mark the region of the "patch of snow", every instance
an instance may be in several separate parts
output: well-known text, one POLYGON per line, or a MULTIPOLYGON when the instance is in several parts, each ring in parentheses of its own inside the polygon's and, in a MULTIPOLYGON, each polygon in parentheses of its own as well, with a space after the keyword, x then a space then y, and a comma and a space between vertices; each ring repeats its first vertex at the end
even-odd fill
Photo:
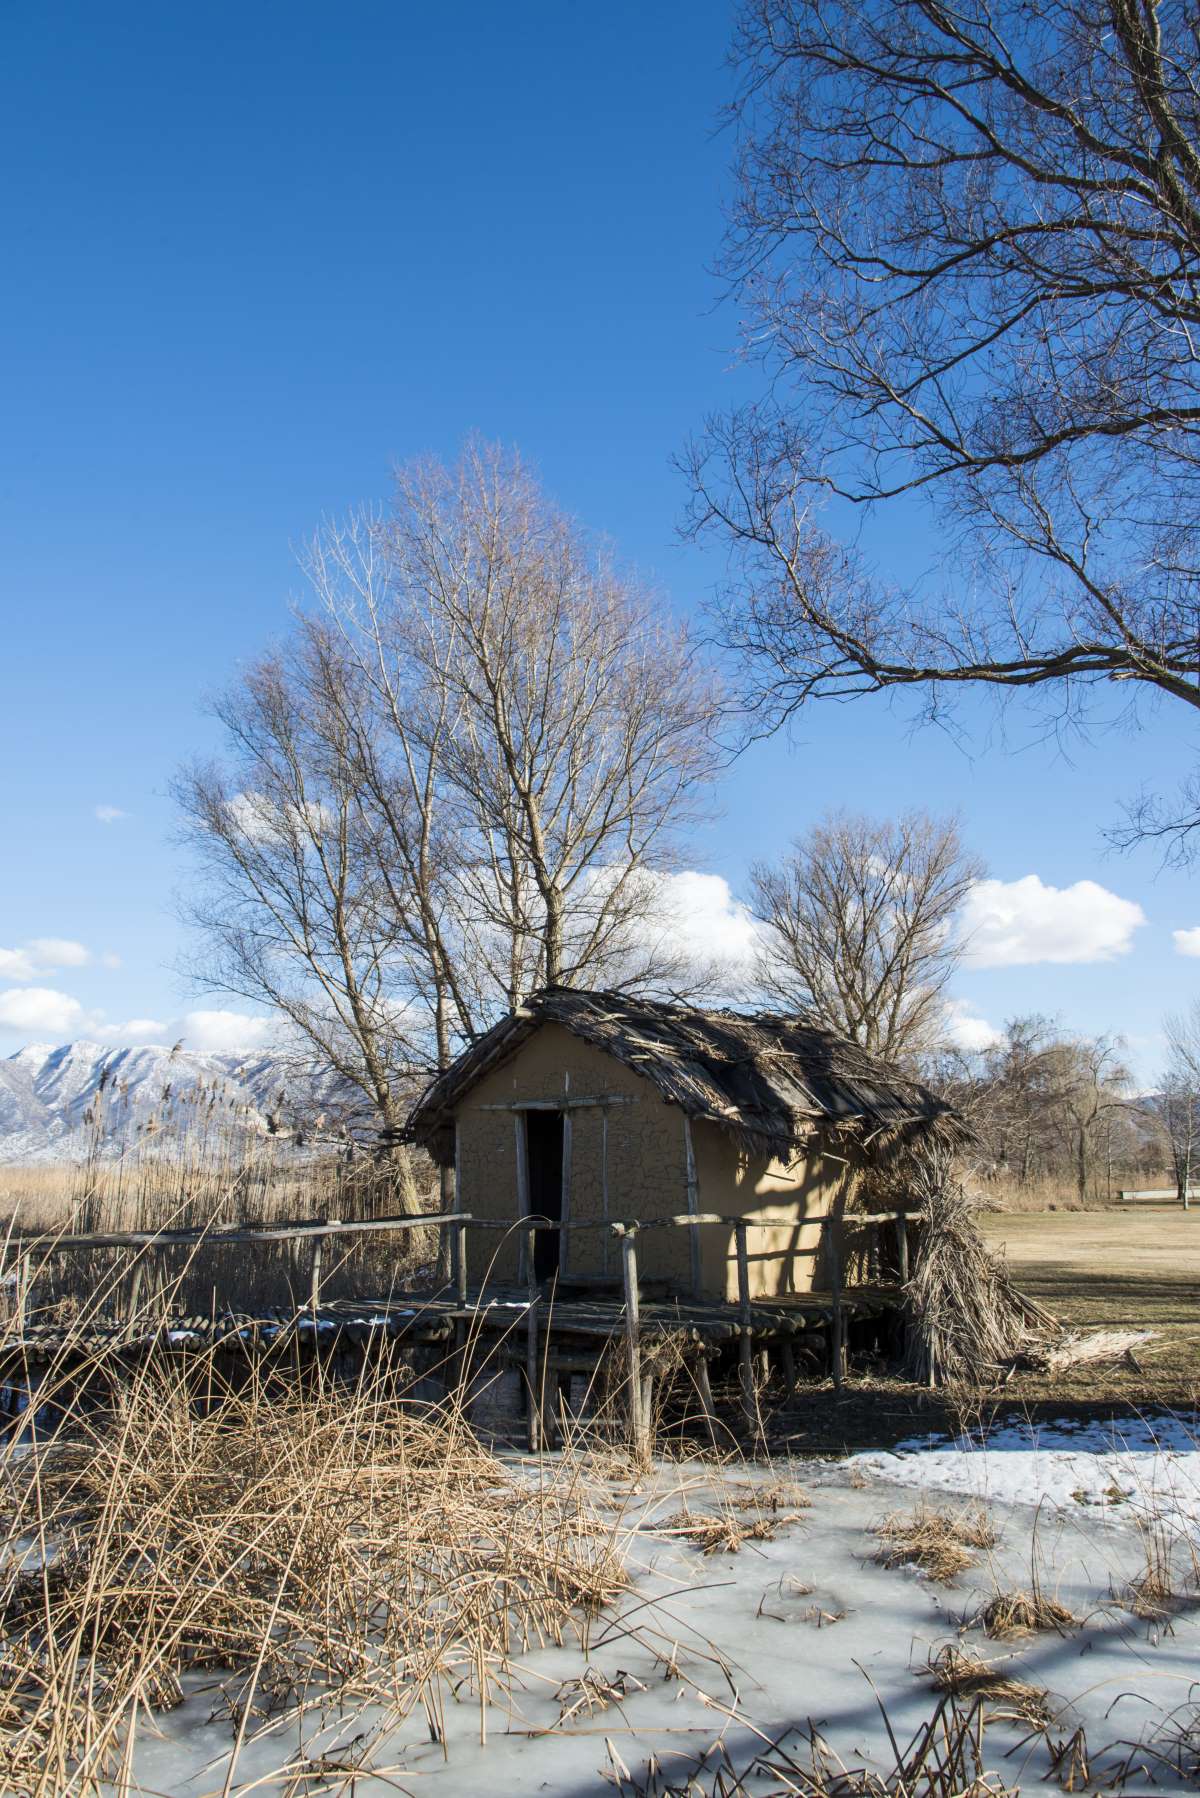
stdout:
POLYGON ((851 1456, 849 1463, 863 1473, 915 1489, 1071 1511, 1092 1506, 1133 1520, 1158 1521, 1200 1540, 1200 1418, 1169 1413, 1153 1416, 1127 1416, 1115 1421, 1078 1421, 1066 1418, 1040 1424, 1017 1418, 984 1431, 970 1431, 954 1439, 936 1435, 903 1441, 894 1452, 872 1451, 851 1456))

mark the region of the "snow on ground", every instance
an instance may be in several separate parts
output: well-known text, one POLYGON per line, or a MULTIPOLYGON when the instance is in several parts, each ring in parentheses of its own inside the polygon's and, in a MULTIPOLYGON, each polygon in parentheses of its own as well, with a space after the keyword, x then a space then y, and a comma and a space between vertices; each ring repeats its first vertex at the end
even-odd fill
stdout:
MULTIPOLYGON (((722 1742, 740 1771, 766 1739, 785 1735, 788 1749, 807 1765, 804 1735, 811 1721, 850 1766, 871 1763, 886 1773, 893 1764, 879 1702, 902 1745, 930 1715, 936 1701, 926 1665, 942 1646, 960 1641, 1049 1692, 1059 1740, 1084 1727, 1094 1768, 1087 1789, 1100 1792, 1127 1749, 1179 1708, 1199 1703, 1200 1621, 1184 1611, 1166 1627, 1135 1619, 1112 1598, 1141 1565, 1139 1540, 1126 1507, 1080 1505, 1066 1491, 1067 1478, 1094 1492, 1132 1456, 1166 1455, 1162 1441, 1126 1428, 1123 1448, 1096 1434, 1070 1431, 1071 1449, 992 1444, 985 1454, 1043 1455, 1037 1471, 1006 1483, 1026 1497, 1051 1477, 1068 1502, 1048 1514, 991 1494, 999 1544, 952 1588, 875 1563, 873 1526, 898 1504, 891 1478, 875 1474, 866 1455, 847 1462, 720 1469, 664 1466, 631 1488, 628 1478, 598 1483, 597 1499, 625 1553, 633 1588, 588 1624, 588 1641, 519 1654, 507 1692, 495 1689, 482 1736, 478 1702, 446 1692, 442 1741, 419 1705, 406 1721, 375 1739, 376 1717, 292 1720, 245 1747, 230 1792, 354 1792, 356 1798, 416 1791, 526 1798, 530 1793, 615 1798, 612 1771, 619 1761, 633 1776, 623 1793, 644 1789, 652 1756, 662 1765, 658 1783, 685 1784, 695 1758, 722 1742), (678 1536, 655 1531, 684 1507, 711 1513, 785 1478, 807 1487, 813 1500, 771 1538, 707 1556, 678 1536), (963 1625, 995 1589, 1029 1585, 1035 1563, 1043 1585, 1082 1620, 1077 1630, 998 1645, 963 1625), (327 1778, 288 1786, 275 1770, 299 1752, 326 1759, 327 1778), (352 1786, 331 1770, 348 1747, 371 1756, 352 1786), (609 1695, 590 1705, 577 1682, 590 1669, 609 1695), (1071 1475, 1053 1459, 1073 1454, 1071 1475)), ((231 1724, 214 1721, 211 1685, 147 1732, 135 1756, 136 1783, 122 1790, 193 1798, 223 1790, 231 1724)), ((1027 1793, 1052 1792, 1045 1741, 1014 1722, 988 1730, 988 1763, 999 1784, 1027 1793)), ((947 1491, 986 1490, 964 1482, 989 1464, 962 1445, 884 1457, 914 1475, 941 1466, 947 1491)), ((1183 1790, 1159 1769, 1157 1784, 1135 1777, 1127 1792, 1183 1790)), ((765 1795, 788 1787, 753 1775, 744 1790, 765 1795)), ((513 1476, 536 1482, 539 1465, 513 1457, 513 1476)), ((718 1763, 711 1759, 692 1790, 711 1793, 718 1763)))
POLYGON ((1161 1413, 1085 1423, 1067 1418, 1045 1423, 1016 1419, 953 1439, 937 1435, 906 1440, 893 1452, 866 1452, 850 1458, 861 1473, 920 1490, 1031 1505, 1047 1505, 1066 1511, 1091 1506, 1158 1523, 1200 1544, 1200 1417, 1161 1413))

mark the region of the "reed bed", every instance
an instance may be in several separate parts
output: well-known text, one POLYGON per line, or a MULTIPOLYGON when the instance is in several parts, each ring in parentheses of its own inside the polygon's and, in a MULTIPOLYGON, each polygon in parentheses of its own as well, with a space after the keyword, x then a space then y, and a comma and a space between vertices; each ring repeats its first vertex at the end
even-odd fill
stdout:
MULTIPOLYGON (((418 1709, 438 1741, 448 1698, 477 1702, 483 1732, 489 1704, 505 1689, 511 1656, 535 1646, 587 1641, 590 1620, 626 1583, 613 1532, 591 1506, 578 1465, 568 1461, 551 1477, 521 1479, 480 1446, 455 1405, 418 1406, 381 1373, 366 1370, 353 1389, 321 1383, 282 1397, 255 1384, 197 1403, 195 1380, 168 1365, 148 1364, 110 1409, 6 1458, 0 1505, 0 1789, 20 1798, 99 1794, 135 1761, 138 1733, 201 1689, 222 1725, 230 1791, 239 1757, 268 1734, 294 1741, 335 1715, 351 1738, 350 1719, 370 1717, 358 1736, 375 1742, 418 1709)), ((366 1771, 360 1750, 347 1778, 366 1771)))
MULTIPOLYGON (((165 1144, 151 1135, 116 1156, 96 1151, 77 1163, 0 1167, 0 1246, 13 1237, 39 1236, 35 1299, 40 1308, 88 1309, 100 1290, 115 1300, 132 1263, 126 1250, 98 1249, 52 1252, 52 1246, 79 1234, 253 1228, 320 1216, 352 1221, 409 1211, 435 1211, 440 1203, 431 1168, 402 1149, 381 1157, 352 1149, 298 1152, 293 1143, 210 1123, 198 1124, 165 1144)), ((141 1289, 149 1296, 170 1291, 180 1309, 206 1314, 226 1308, 291 1308, 308 1295, 310 1245, 293 1241, 245 1245, 206 1243, 199 1252, 164 1246, 147 1259, 141 1289)), ((407 1231, 400 1238, 369 1235, 339 1240, 328 1255, 321 1287, 328 1297, 381 1295, 413 1281, 437 1260, 437 1232, 407 1231)))

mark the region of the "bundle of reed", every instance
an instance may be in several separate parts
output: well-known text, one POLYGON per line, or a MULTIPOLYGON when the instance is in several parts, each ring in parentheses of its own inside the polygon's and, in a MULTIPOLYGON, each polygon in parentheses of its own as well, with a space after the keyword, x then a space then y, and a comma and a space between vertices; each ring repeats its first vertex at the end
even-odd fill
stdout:
POLYGON ((1034 1351, 1059 1329, 1053 1318, 1022 1295, 1010 1279, 1003 1258, 989 1247, 975 1222, 979 1203, 954 1176, 949 1152, 935 1145, 911 1164, 910 1205, 924 1213, 912 1273, 905 1290, 907 1305, 906 1372, 932 1385, 937 1381, 989 1384, 1019 1356, 1034 1351))

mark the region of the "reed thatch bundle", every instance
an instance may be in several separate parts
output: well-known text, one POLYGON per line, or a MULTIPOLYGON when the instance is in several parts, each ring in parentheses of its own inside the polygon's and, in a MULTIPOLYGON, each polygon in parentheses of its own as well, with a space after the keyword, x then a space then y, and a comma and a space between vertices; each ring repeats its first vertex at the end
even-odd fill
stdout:
POLYGON ((977 1203, 953 1175, 951 1151, 935 1143, 913 1158, 909 1185, 912 1205, 925 1215, 911 1277, 905 1290, 909 1316, 905 1370, 921 1380, 987 1384, 1021 1355, 1035 1352, 1058 1327, 1048 1313, 1021 1294, 1011 1281, 1004 1260, 988 1246, 976 1224, 977 1203))

